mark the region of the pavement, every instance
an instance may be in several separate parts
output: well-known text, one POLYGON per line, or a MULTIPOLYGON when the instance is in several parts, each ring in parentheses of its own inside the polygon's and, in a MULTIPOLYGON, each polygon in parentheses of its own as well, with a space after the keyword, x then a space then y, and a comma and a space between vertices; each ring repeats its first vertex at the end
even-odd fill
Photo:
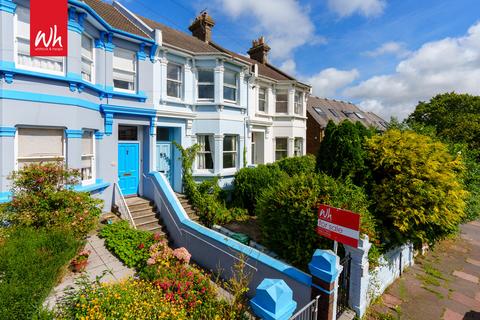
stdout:
POLYGON ((367 320, 380 319, 435 320, 480 320, 480 221, 475 221, 461 226, 461 232, 457 237, 445 240, 438 244, 424 256, 416 259, 416 264, 408 269, 394 284, 388 288, 384 294, 370 309, 366 317, 367 320))
POLYGON ((76 282, 82 274, 87 276, 90 281, 96 281, 97 277, 101 277, 99 281, 102 282, 115 282, 134 276, 134 270, 127 267, 119 260, 107 250, 104 244, 104 240, 95 235, 91 235, 87 239, 85 250, 89 250, 90 254, 85 271, 81 274, 79 273, 68 273, 56 287, 52 291, 46 300, 44 306, 50 309, 54 307, 57 301, 65 295, 65 289, 70 287, 77 288, 76 282))

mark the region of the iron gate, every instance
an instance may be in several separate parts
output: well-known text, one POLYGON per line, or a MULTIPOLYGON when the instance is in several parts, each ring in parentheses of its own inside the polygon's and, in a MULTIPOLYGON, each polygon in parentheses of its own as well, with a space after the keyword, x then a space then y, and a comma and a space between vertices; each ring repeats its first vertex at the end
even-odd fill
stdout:
POLYGON ((345 257, 341 259, 340 264, 344 267, 339 278, 338 285, 337 311, 337 318, 348 308, 348 304, 350 284, 350 273, 351 259, 350 255, 346 255, 345 257))
POLYGON ((318 318, 318 314, 319 302, 320 296, 317 296, 317 297, 291 317, 290 316, 289 320, 317 320, 318 318))

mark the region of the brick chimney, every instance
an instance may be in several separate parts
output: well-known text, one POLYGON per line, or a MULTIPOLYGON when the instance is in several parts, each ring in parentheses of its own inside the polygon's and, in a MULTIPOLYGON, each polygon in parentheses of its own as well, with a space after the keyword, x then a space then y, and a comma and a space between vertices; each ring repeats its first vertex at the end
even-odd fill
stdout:
POLYGON ((193 36, 205 42, 210 42, 212 37, 212 28, 214 27, 215 23, 212 17, 204 10, 194 21, 190 26, 189 29, 192 33, 193 36))
POLYGON ((255 60, 265 65, 268 61, 268 52, 269 52, 271 48, 265 43, 265 39, 262 35, 259 39, 253 41, 252 43, 252 47, 247 53, 249 54, 250 58, 255 60))

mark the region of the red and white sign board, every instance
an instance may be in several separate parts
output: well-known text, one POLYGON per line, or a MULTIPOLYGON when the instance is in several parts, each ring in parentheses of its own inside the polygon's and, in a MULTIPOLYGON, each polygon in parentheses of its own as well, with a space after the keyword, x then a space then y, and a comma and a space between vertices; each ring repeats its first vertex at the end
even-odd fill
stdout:
POLYGON ((322 236, 344 244, 353 247, 357 248, 360 234, 359 230, 360 228, 360 215, 350 211, 336 208, 321 204, 318 209, 318 214, 317 233, 322 236))
POLYGON ((67 0, 30 0, 30 56, 67 56, 68 50, 68 5, 67 0))

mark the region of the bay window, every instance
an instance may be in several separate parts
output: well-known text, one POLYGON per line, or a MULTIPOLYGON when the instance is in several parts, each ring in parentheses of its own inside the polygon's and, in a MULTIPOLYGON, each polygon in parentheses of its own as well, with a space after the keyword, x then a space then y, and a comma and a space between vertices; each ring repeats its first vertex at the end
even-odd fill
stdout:
POLYGON ((183 81, 182 72, 182 68, 181 66, 176 64, 168 63, 167 68, 167 96, 177 98, 181 98, 182 96, 183 81))
POLYGON ((301 114, 302 112, 302 104, 301 93, 297 91, 295 92, 294 101, 294 113, 297 114, 301 114))
POLYGON ((276 113, 288 113, 288 93, 285 91, 278 91, 276 95, 276 113))
POLYGON ((232 102, 236 102, 237 100, 238 77, 238 75, 236 72, 228 70, 224 70, 224 88, 223 92, 224 96, 224 100, 226 100, 232 102))
POLYGON ((266 112, 267 110, 267 89, 265 88, 260 87, 259 89, 258 104, 258 111, 261 112, 266 112))
POLYGON ((288 156, 288 138, 284 137, 280 137, 275 139, 275 159, 276 161, 286 157, 288 156))
POLYGON ((304 139, 296 137, 294 141, 294 156, 302 156, 303 154, 303 140, 304 139))
POLYGON ((126 91, 131 92, 136 90, 136 56, 135 52, 127 50, 120 48, 114 48, 113 65, 113 83, 116 90, 122 91, 126 91))
POLYGON ((213 135, 198 135, 197 138, 198 144, 200 145, 200 149, 197 154, 197 169, 202 170, 213 170, 213 155, 212 153, 214 144, 213 141, 213 135))
POLYGON ((214 88, 214 74, 213 70, 199 70, 198 73, 198 99, 200 99, 213 100, 215 95, 214 88))
POLYGON ((87 184, 94 183, 95 179, 95 142, 94 135, 93 131, 89 130, 83 131, 82 140, 81 168, 81 178, 83 184, 87 184))
POLYGON ((231 168, 236 168, 236 162, 238 154, 237 141, 237 136, 231 135, 226 135, 224 136, 223 145, 223 167, 224 169, 231 168))
POLYGON ((30 11, 28 8, 17 6, 15 13, 16 13, 16 62, 18 67, 35 71, 44 72, 62 75, 64 74, 64 57, 40 57, 36 56, 34 57, 30 56, 30 11))
POLYGON ((64 129, 38 128, 19 128, 18 131, 17 141, 18 145, 17 159, 18 169, 22 168, 26 165, 33 163, 60 161, 65 161, 64 134, 64 129))
POLYGON ((94 56, 93 43, 93 39, 86 35, 82 33, 81 45, 82 43, 81 54, 81 71, 82 79, 89 82, 94 82, 94 56))

